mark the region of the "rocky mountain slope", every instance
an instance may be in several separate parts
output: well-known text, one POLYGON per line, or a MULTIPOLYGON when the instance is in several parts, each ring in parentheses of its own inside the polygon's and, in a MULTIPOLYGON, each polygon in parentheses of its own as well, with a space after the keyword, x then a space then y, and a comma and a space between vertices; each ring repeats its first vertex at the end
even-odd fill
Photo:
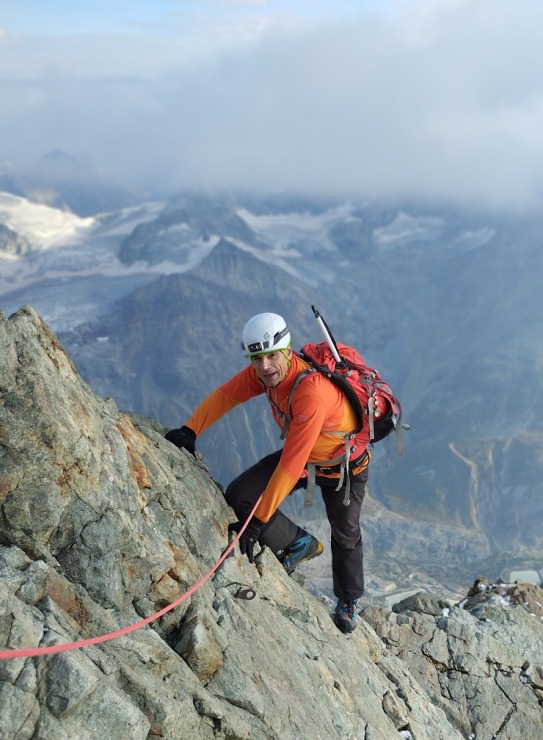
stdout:
POLYGON ((445 740, 470 737, 537 740, 543 721, 542 589, 476 584, 469 598, 456 606, 422 594, 398 603, 392 612, 377 605, 369 606, 353 636, 340 635, 331 621, 329 600, 307 592, 299 575, 289 578, 269 551, 262 552, 255 567, 237 554, 206 579, 226 545, 227 524, 233 517, 202 461, 177 450, 163 439, 164 427, 148 418, 121 412, 113 400, 98 397, 81 378, 55 335, 30 307, 10 316, 0 315, 0 738, 65 738, 218 738, 302 740, 308 738, 445 740), (25 658, 6 655, 9 650, 58 645, 110 633, 159 613, 163 614, 130 634, 83 648, 25 658), (175 609, 165 609, 188 591, 175 609))

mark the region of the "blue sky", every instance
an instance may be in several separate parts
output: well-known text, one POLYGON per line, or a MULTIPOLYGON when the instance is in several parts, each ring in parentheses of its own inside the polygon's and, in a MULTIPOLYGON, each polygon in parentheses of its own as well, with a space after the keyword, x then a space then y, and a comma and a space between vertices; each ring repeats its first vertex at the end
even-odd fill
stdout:
POLYGON ((337 19, 358 16, 362 13, 383 13, 394 4, 386 0, 290 0, 100 0, 82 2, 63 0, 24 0, 20 2, 2 0, 0 4, 0 27, 17 34, 47 35, 120 33, 141 34, 153 33, 171 34, 179 31, 185 23, 211 16, 220 16, 225 19, 240 17, 264 18, 337 19))
POLYGON ((182 16, 186 16, 208 5, 208 3, 186 2, 182 0, 112 0, 95 0, 91 2, 72 2, 66 0, 25 0, 21 3, 10 0, 2 5, 2 24, 4 28, 18 34, 43 35, 168 32, 172 23, 176 26, 182 16))
POLYGON ((146 187, 174 188, 204 186, 268 190, 284 189, 323 193, 439 199, 497 208, 540 207, 543 193, 543 7, 541 0, 229 0, 96 0, 91 3, 50 0, 0 0, 0 162, 30 163, 56 147, 86 159, 111 178, 146 187))

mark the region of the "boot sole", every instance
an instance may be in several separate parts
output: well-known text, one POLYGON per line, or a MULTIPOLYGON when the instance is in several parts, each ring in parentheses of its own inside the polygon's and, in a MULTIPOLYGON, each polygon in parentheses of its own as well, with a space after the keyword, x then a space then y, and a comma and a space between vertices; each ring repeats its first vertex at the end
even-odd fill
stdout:
POLYGON ((345 634, 351 634, 356 628, 357 622, 347 623, 335 614, 333 616, 334 622, 339 631, 345 634))

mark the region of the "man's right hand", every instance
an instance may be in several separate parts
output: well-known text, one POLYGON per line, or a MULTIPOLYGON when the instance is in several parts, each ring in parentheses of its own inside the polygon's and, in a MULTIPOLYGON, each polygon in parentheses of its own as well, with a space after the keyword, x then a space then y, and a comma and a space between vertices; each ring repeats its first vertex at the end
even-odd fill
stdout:
POLYGON ((165 438, 180 449, 185 449, 194 456, 195 454, 195 447, 196 435, 193 430, 186 426, 182 426, 181 428, 173 429, 166 433, 165 438))
MULTIPOLYGON (((239 545, 241 553, 247 556, 250 563, 254 563, 254 547, 258 540, 264 523, 255 516, 252 517, 239 540, 239 545)), ((229 524, 228 528, 229 532, 239 533, 244 523, 242 520, 234 523, 229 524)))

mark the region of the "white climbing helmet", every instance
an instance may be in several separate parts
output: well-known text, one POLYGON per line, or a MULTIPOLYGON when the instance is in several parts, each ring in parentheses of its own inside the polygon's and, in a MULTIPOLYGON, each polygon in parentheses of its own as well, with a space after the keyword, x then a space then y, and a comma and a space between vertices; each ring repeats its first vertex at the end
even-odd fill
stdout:
POLYGON ((289 348, 291 341, 290 333, 285 321, 281 316, 274 313, 263 313, 253 316, 246 324, 242 333, 242 348, 247 356, 251 357, 255 355, 263 354, 289 348))

